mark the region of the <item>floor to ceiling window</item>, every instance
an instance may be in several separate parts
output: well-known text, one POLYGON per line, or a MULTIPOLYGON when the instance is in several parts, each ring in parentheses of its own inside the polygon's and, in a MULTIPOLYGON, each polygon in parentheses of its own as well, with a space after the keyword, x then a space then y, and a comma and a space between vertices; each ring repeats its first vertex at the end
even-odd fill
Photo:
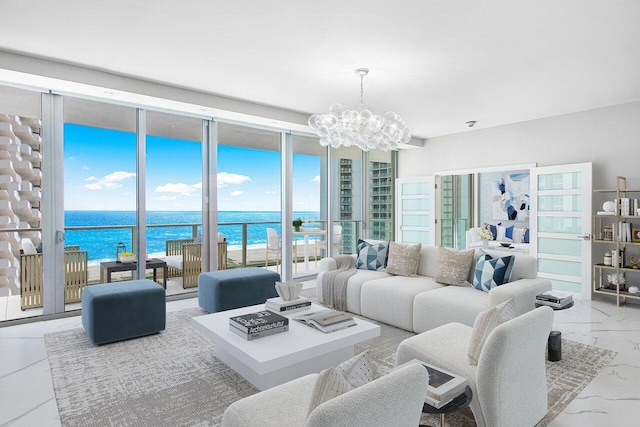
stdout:
POLYGON ((363 153, 358 147, 342 147, 331 151, 331 168, 332 172, 331 183, 333 225, 341 226, 342 238, 342 253, 356 253, 358 239, 362 237, 363 201, 363 153))
MULTIPOLYGON (((64 202, 66 241, 65 246, 78 252, 72 257, 66 256, 73 265, 68 267, 77 270, 77 275, 83 276, 83 258, 87 258, 86 279, 88 284, 132 278, 132 271, 109 274, 101 263, 116 262, 116 251, 134 252, 137 242, 135 237, 136 221, 136 108, 87 100, 66 96, 64 102, 64 202)), ((79 309, 79 300, 73 304, 65 304, 66 310, 79 309)), ((65 281, 65 287, 74 285, 65 281)))
POLYGON ((395 171, 393 165, 393 153, 374 150, 369 153, 368 174, 368 190, 369 194, 368 207, 368 212, 367 237, 372 239, 381 240, 394 240, 394 224, 393 220, 394 204, 394 183, 395 171))
POLYGON ((146 111, 146 163, 145 167, 146 179, 146 244, 147 258, 151 264, 160 258, 164 258, 168 265, 167 295, 195 291, 197 287, 197 278, 201 271, 202 257, 202 138, 203 134, 202 119, 154 111, 146 111))
POLYGON ((294 260, 295 264, 293 273, 295 278, 317 273, 320 255, 326 252, 327 245, 326 226, 326 193, 327 149, 319 144, 318 139, 293 135, 293 213, 294 219, 301 219, 303 223, 299 231, 294 231, 294 243, 297 250, 297 256, 294 260))
POLYGON ((270 266, 273 270, 280 268, 279 236, 281 235, 281 176, 280 133, 272 131, 224 123, 218 123, 217 200, 219 231, 224 234, 228 245, 228 269, 243 266, 270 266), (276 237, 272 237, 272 244, 268 245, 267 229, 273 229, 276 237))

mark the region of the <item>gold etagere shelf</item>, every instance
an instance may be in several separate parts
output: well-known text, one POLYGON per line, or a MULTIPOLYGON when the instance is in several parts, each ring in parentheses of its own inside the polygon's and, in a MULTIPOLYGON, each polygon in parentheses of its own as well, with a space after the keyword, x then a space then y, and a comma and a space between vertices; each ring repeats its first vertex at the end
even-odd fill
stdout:
POLYGON ((607 193, 615 197, 615 214, 595 214, 593 224, 593 244, 606 245, 618 254, 614 257, 613 265, 606 265, 602 263, 593 264, 593 292, 597 294, 610 295, 615 297, 618 306, 625 303, 627 298, 640 300, 640 293, 633 293, 627 292, 630 286, 640 287, 640 273, 640 269, 637 268, 640 261, 640 237, 632 234, 628 236, 634 241, 621 241, 621 223, 627 223, 635 220, 640 229, 640 216, 633 208, 629 215, 621 215, 621 200, 626 199, 634 200, 628 196, 636 193, 640 199, 640 189, 631 189, 627 188, 626 178, 618 176, 616 189, 593 190, 594 193, 607 193), (622 286, 615 284, 611 284, 605 279, 607 275, 613 275, 617 282, 624 275, 626 283, 622 286), (632 248, 637 249, 637 254, 628 254, 626 248, 632 248), (607 228, 611 230, 610 234, 606 233, 607 228))

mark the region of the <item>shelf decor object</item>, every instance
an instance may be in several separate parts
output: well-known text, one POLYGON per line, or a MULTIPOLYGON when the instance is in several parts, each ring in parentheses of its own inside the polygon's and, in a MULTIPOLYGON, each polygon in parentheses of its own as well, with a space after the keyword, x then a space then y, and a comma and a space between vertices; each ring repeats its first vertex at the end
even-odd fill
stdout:
POLYGON ((615 297, 616 304, 619 306, 625 303, 627 298, 640 300, 638 289, 640 285, 640 227, 640 216, 638 212, 640 201, 640 189, 631 189, 627 187, 627 179, 618 175, 616 189, 593 189, 594 194, 604 194, 610 200, 603 203, 602 211, 595 212, 593 216, 593 236, 598 236, 593 241, 594 250, 604 253, 602 263, 593 264, 592 290, 594 294, 609 295, 615 297), (639 254, 625 255, 633 251, 639 254))

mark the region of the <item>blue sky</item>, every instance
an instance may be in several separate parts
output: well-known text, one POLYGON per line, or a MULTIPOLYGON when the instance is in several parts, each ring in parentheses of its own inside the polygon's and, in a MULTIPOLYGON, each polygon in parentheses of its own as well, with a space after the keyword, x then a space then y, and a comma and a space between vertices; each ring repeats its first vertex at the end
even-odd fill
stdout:
MULTIPOLYGON (((135 134, 119 131, 69 124, 65 124, 64 132, 65 210, 135 210, 135 134)), ((198 142, 148 136, 146 165, 147 185, 147 210, 201 210, 201 148, 198 142)), ((280 211, 280 153, 226 146, 220 146, 218 150, 218 210, 280 211)), ((320 161, 319 157, 296 154, 294 158, 294 211, 319 211, 320 187, 319 179, 320 161)))

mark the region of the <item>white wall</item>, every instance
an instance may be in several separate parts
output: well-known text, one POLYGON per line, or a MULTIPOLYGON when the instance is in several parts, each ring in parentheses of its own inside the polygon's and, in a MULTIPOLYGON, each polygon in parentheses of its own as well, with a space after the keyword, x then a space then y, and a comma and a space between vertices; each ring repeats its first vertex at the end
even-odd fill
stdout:
POLYGON ((640 102, 611 107, 486 129, 475 129, 464 133, 428 139, 423 148, 399 152, 398 176, 402 178, 429 175, 437 171, 463 169, 529 163, 535 163, 539 166, 544 166, 573 163, 593 162, 593 188, 615 188, 617 175, 627 176, 628 187, 640 188, 640 102))

